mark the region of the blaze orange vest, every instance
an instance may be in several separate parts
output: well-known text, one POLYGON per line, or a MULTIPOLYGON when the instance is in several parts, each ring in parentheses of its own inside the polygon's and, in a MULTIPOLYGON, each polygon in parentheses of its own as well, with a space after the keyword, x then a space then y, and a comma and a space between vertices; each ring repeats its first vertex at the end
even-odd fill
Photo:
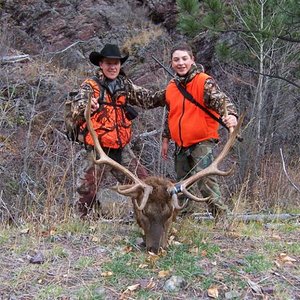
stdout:
MULTIPOLYGON (((106 92, 103 100, 104 104, 100 104, 100 109, 91 116, 91 121, 96 132, 99 140, 102 147, 112 148, 115 149, 122 148, 129 143, 132 134, 131 127, 131 121, 126 118, 123 107, 126 103, 126 97, 122 95, 113 102, 111 96, 106 92)), ((93 97, 98 98, 100 95, 99 85, 92 79, 88 79, 83 83, 88 83, 93 89, 93 97)), ((84 142, 89 145, 95 145, 89 132, 84 136, 84 142)), ((86 132, 86 122, 82 124, 81 129, 82 132, 86 132)))
MULTIPOLYGON (((205 140, 212 139, 219 139, 218 130, 219 126, 218 122, 214 120, 201 109, 186 99, 178 89, 173 80, 168 85, 166 91, 166 101, 169 107, 169 114, 168 123, 171 137, 179 147, 187 147, 205 140)), ((205 106, 204 101, 204 86, 205 82, 210 76, 204 73, 199 73, 189 82, 188 82, 185 88, 201 105, 205 106)), ((215 111, 210 110, 215 116, 220 117, 215 111)))

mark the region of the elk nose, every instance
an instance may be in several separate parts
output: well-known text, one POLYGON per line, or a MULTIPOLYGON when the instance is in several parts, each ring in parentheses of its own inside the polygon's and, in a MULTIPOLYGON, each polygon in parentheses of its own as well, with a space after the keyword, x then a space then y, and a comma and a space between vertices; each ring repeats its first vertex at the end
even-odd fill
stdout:
POLYGON ((158 254, 159 250, 159 248, 158 247, 150 246, 152 247, 148 247, 147 250, 147 251, 151 252, 155 254, 158 254))

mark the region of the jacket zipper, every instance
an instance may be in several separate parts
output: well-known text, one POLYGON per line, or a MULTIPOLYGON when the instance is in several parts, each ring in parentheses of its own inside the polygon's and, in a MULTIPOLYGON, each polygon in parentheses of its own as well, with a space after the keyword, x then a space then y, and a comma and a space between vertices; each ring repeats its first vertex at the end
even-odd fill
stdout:
POLYGON ((185 107, 185 100, 186 100, 184 96, 183 98, 182 113, 179 119, 179 136, 181 143, 180 147, 183 147, 183 142, 182 135, 181 124, 184 113, 185 107))

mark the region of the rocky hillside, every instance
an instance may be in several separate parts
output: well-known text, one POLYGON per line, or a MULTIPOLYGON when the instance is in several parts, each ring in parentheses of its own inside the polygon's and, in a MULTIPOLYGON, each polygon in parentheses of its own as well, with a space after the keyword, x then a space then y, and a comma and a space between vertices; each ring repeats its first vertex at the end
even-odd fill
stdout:
POLYGON ((152 46, 160 54, 164 44, 171 40, 167 30, 171 32, 174 28, 175 23, 174 10, 174 1, 166 1, 163 6, 159 1, 87 1, 23 1, 18 4, 14 1, 2 1, 1 10, 1 18, 4 46, 1 50, 1 55, 14 54, 15 51, 37 57, 54 57, 56 63, 62 67, 71 68, 77 70, 79 65, 86 63, 86 57, 89 52, 99 48, 106 42, 117 43, 130 49, 134 57, 130 58, 142 61, 146 58, 146 52, 139 52, 139 46, 152 46))
MULTIPOLYGON (((117 0, 98 1, 92 0, 26 0, 22 1, 0 0, 0 65, 0 161, 0 218, 16 220, 29 206, 32 214, 46 212, 50 215, 56 212, 53 204, 63 204, 65 208, 72 207, 74 200, 76 171, 80 160, 80 146, 69 142, 64 134, 63 117, 63 103, 66 92, 77 87, 85 77, 90 75, 96 70, 88 60, 88 56, 91 51, 100 50, 105 43, 118 43, 124 52, 129 52, 130 56, 124 67, 125 71, 135 83, 153 89, 158 89, 165 86, 169 78, 153 59, 152 54, 168 66, 170 47, 174 42, 188 39, 176 30, 177 14, 175 0, 160 1, 156 0, 117 0)), ((171 158, 167 163, 160 161, 160 136, 159 131, 162 125, 163 108, 153 111, 141 112, 134 125, 133 149, 152 174, 174 177, 174 171, 171 158), (153 132, 143 136, 139 134, 153 132)), ((254 78, 243 78, 243 74, 228 75, 228 69, 221 69, 214 56, 214 39, 204 34, 188 41, 193 44, 198 62, 203 64, 206 70, 217 78, 223 88, 238 99, 237 106, 243 108, 248 105, 245 95, 251 90, 248 84, 254 78), (244 84, 243 88, 234 89, 240 84, 244 84)), ((243 168, 243 176, 237 174, 236 179, 224 183, 224 192, 231 195, 235 193, 242 177, 246 177, 246 168, 243 168)), ((247 155, 241 149, 241 166, 247 165, 247 155)), ((257 188, 254 193, 261 200, 261 191, 257 188)), ((280 162, 275 160, 276 164, 271 169, 280 167, 280 162)), ((277 185, 279 176, 283 180, 279 173, 274 181, 277 185)), ((283 188, 286 192, 288 183, 284 182, 283 188)), ((267 175, 261 181, 270 179, 267 175)), ((243 147, 247 149, 247 143, 243 147)))
MULTIPOLYGON (((164 85, 168 79, 164 73, 158 69, 150 55, 154 55, 163 61, 168 61, 168 50, 173 38, 175 22, 175 1, 166 1, 163 6, 159 1, 46 1, 28 1, 18 3, 14 1, 0 1, 1 38, 0 56, 1 60, 0 87, 1 132, 0 136, 1 174, 2 179, 0 184, 1 196, 0 214, 2 218, 9 217, 13 219, 22 213, 23 208, 33 205, 39 211, 43 211, 45 201, 64 203, 73 204, 75 179, 73 175, 78 165, 81 146, 71 145, 64 135, 63 114, 63 103, 66 92, 78 86, 85 77, 93 73, 95 69, 87 59, 91 51, 100 50, 105 43, 117 43, 125 51, 130 52, 130 57, 124 66, 125 70, 135 83, 157 89, 164 85)), ((141 114, 135 125, 139 132, 157 130, 161 124, 161 113, 145 112, 145 117, 141 114)), ((154 141, 159 152, 159 133, 140 147, 136 142, 135 149, 144 149, 144 162, 153 170, 160 168, 154 165, 153 153, 147 153, 147 142, 152 150, 154 141)))

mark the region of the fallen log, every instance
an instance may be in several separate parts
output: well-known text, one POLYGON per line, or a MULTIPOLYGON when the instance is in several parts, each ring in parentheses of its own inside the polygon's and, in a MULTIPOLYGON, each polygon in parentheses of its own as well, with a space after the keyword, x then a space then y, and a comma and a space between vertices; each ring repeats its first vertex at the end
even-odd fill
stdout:
POLYGON ((250 214, 246 215, 242 214, 238 215, 232 215, 231 217, 235 220, 246 222, 251 221, 263 222, 270 221, 285 220, 300 219, 300 214, 292 214, 285 213, 281 214, 250 214))
MULTIPOLYGON (((247 222, 251 221, 262 222, 272 221, 287 220, 300 220, 300 214, 294 214, 285 213, 281 214, 229 214, 228 218, 235 221, 247 222)), ((205 214, 198 213, 194 213, 193 215, 192 213, 192 217, 197 220, 214 220, 213 216, 209 213, 205 214)))
POLYGON ((25 55, 9 56, 5 56, 1 57, 0 62, 1 64, 5 64, 12 63, 20 62, 28 60, 30 60, 30 56, 26 54, 25 55))

